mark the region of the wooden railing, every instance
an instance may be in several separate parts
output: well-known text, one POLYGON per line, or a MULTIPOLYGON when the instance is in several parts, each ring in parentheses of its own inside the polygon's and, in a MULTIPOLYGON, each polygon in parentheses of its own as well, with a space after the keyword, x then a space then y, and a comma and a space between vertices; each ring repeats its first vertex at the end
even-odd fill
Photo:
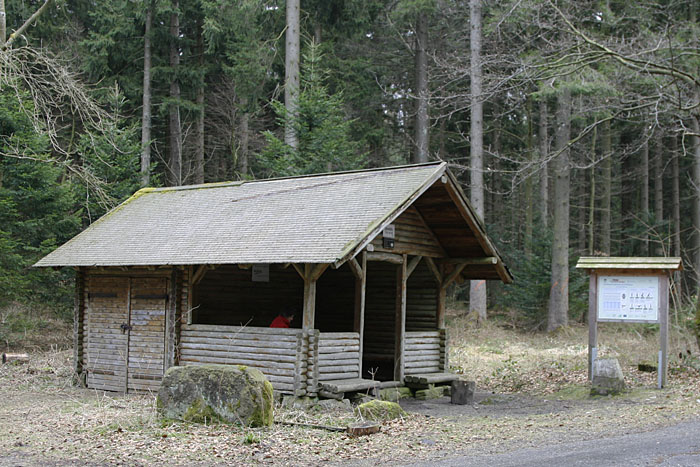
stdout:
POLYGON ((413 331, 405 333, 405 344, 404 348, 405 358, 405 374, 409 375, 429 373, 444 372, 447 367, 446 354, 446 337, 445 330, 436 330, 432 331, 413 331))
POLYGON ((359 333, 353 332, 349 332, 337 333, 319 333, 318 358, 318 380, 321 382, 325 381, 349 379, 356 379, 360 377, 360 340, 359 333))
POLYGON ((179 365, 218 364, 228 364, 243 365, 260 370, 272 384, 274 389, 281 392, 302 395, 307 393, 307 373, 310 337, 300 329, 289 329, 188 324, 182 324, 179 365))

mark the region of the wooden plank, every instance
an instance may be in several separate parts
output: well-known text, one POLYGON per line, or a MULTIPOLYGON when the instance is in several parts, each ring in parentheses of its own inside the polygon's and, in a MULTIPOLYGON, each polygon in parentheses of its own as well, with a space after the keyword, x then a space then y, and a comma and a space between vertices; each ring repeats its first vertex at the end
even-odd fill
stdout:
POLYGON ((249 353, 239 352, 233 352, 209 350, 195 349, 182 349, 182 358, 193 358, 196 356, 211 356, 216 357, 238 359, 236 358, 244 359, 264 361, 286 363, 294 364, 296 360, 296 355, 274 354, 263 354, 256 352, 249 353))
POLYGON ((396 254, 379 252, 367 252, 366 257, 367 261, 377 261, 388 262, 394 264, 402 264, 404 261, 404 256, 396 254))
POLYGON ((319 368, 321 369, 325 367, 334 367, 337 365, 357 365, 359 370, 359 359, 354 358, 327 360, 321 359, 319 355, 319 368))
POLYGON ((378 381, 370 380, 357 378, 356 379, 329 380, 321 382, 321 387, 328 391, 335 393, 344 392, 350 392, 366 390, 372 388, 378 387, 381 383, 378 381))
POLYGON ((339 346, 335 346, 331 348, 323 347, 318 347, 318 354, 326 354, 342 352, 359 352, 360 348, 359 343, 354 345, 339 346))
POLYGON ((359 340, 359 332, 321 332, 319 335, 320 342, 323 343, 328 339, 332 340, 339 339, 348 339, 359 340))
POLYGON ((338 373, 359 373, 359 365, 355 364, 351 365, 345 365, 323 366, 319 366, 319 374, 338 373))
POLYGON ((588 317, 589 331, 588 354, 588 380, 592 382, 594 357, 597 352, 597 286, 597 275, 592 273, 589 277, 589 304, 588 317))
POLYGON ((459 376, 451 373, 427 373, 425 374, 419 374, 407 375, 405 379, 405 383, 431 384, 447 382, 453 381, 459 379, 459 376))

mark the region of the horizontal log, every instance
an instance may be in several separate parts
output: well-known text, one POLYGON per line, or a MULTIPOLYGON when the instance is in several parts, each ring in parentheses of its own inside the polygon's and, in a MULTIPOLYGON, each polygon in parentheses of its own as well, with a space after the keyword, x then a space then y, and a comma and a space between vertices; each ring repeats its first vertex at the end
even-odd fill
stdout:
POLYGON ((233 341, 269 342, 276 342, 280 343, 285 342, 297 342, 300 336, 288 335, 282 335, 278 336, 259 334, 250 334, 246 333, 236 334, 217 332, 207 332, 184 330, 180 331, 183 338, 188 338, 215 339, 233 341))
POLYGON ((355 339, 323 339, 319 341, 319 347, 328 348, 340 347, 344 347, 350 345, 359 345, 359 338, 355 339))
POLYGON ((328 354, 342 352, 354 352, 359 351, 359 344, 355 345, 336 346, 332 347, 318 347, 318 354, 328 354))
POLYGON ((335 367, 335 365, 359 365, 359 357, 355 358, 349 359, 325 360, 319 359, 319 368, 330 367, 335 367))
POLYGON ((406 338, 415 338, 430 337, 439 338, 440 334, 438 330, 433 331, 410 332, 406 332, 406 338))
POLYGON ((181 354, 180 361, 234 365, 241 365, 272 370, 276 372, 271 374, 292 374, 296 371, 294 363, 284 362, 279 362, 260 359, 244 358, 236 356, 223 356, 201 355, 193 355, 189 354, 181 354))
POLYGON ((191 346, 200 345, 205 346, 210 345, 236 347, 248 347, 258 349, 277 349, 288 352, 293 351, 299 347, 299 341, 295 340, 294 341, 254 340, 201 337, 197 337, 188 335, 182 335, 181 340, 184 346, 186 344, 191 346))
MULTIPOLYGON (((277 381, 285 382, 290 384, 294 384, 294 372, 287 370, 274 370, 267 367, 263 367, 252 364, 248 364, 244 366, 260 370, 270 382, 277 381)), ((213 362, 205 361, 181 360, 180 366, 203 365, 214 363, 227 364, 232 365, 234 364, 228 363, 213 362)))
POLYGON ((207 350, 227 352, 257 353, 267 355, 295 355, 300 347, 295 344, 289 345, 282 347, 247 345, 243 342, 237 345, 218 341, 202 343, 195 343, 186 341, 182 341, 182 348, 193 350, 207 350))
POLYGON ((376 381, 357 378, 352 379, 328 380, 321 383, 321 387, 327 391, 335 393, 359 391, 368 389, 379 386, 380 382, 376 381))
POLYGON ((359 372, 359 364, 354 364, 352 365, 346 365, 324 366, 319 366, 319 374, 338 373, 350 373, 359 372))
POLYGON ((359 350, 354 352, 347 352, 329 353, 319 354, 319 361, 329 361, 345 359, 359 359, 359 350))
POLYGON ((405 383, 431 384, 447 382, 459 379, 459 376, 451 373, 446 373, 436 372, 438 373, 422 374, 416 374, 405 377, 405 383))
POLYGON ((217 332, 256 334, 262 334, 278 336, 295 336, 302 333, 301 329, 278 328, 258 327, 234 326, 206 325, 196 324, 190 324, 186 325, 183 325, 183 330, 194 331, 217 332))
POLYGON ((322 341, 329 339, 333 340, 340 339, 359 339, 359 333, 355 332, 322 332, 318 335, 322 341))
POLYGON ((209 356, 225 358, 244 359, 248 360, 283 363, 294 363, 297 361, 296 354, 289 355, 287 354, 265 354, 253 352, 229 351, 224 351, 201 349, 194 349, 183 346, 181 351, 181 355, 186 356, 209 356))

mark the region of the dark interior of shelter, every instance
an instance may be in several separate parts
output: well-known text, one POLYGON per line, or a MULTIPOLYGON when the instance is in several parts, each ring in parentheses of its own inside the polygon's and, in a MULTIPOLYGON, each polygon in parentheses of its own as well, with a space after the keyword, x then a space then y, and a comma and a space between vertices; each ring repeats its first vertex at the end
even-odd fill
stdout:
MULTIPOLYGON (((253 281, 252 266, 222 265, 207 271, 193 289, 193 304, 192 323, 199 324, 267 327, 278 314, 292 306, 297 312, 291 326, 298 329, 302 326, 303 280, 292 265, 270 264, 268 281, 253 281)), ((365 302, 365 315, 363 353, 364 377, 384 381, 393 379, 397 292, 397 265, 385 262, 368 262, 365 302)), ((352 332, 354 328, 355 305, 356 295, 355 276, 346 264, 337 269, 328 268, 317 281, 315 319, 314 328, 322 332, 352 332)), ((407 281, 406 331, 436 330, 437 286, 434 277, 425 263, 421 261, 407 281)))

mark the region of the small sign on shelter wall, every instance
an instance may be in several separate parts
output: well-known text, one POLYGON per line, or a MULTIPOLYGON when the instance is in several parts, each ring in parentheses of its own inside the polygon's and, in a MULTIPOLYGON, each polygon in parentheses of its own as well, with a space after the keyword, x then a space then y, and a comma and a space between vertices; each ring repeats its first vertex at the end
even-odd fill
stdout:
POLYGON ((254 264, 252 267, 252 282, 269 282, 269 264, 254 264))

